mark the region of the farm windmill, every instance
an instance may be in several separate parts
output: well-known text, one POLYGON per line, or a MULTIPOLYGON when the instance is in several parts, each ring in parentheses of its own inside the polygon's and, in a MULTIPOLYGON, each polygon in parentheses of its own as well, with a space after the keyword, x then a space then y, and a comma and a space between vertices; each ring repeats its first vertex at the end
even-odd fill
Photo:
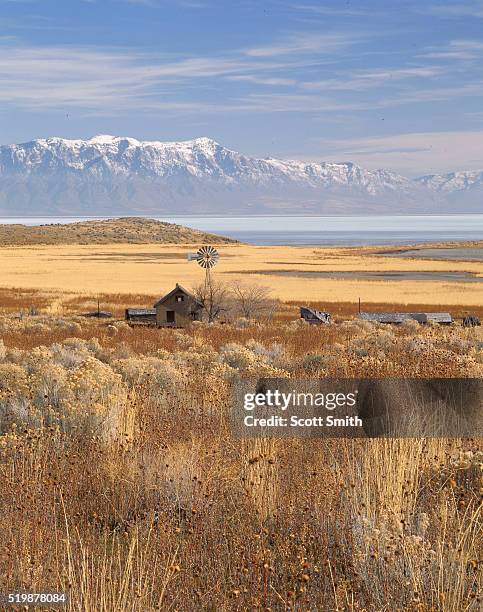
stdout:
POLYGON ((188 254, 188 261, 196 261, 205 271, 205 287, 209 287, 211 276, 211 270, 218 262, 219 258, 219 254, 217 250, 211 246, 207 245, 199 248, 197 252, 188 254))

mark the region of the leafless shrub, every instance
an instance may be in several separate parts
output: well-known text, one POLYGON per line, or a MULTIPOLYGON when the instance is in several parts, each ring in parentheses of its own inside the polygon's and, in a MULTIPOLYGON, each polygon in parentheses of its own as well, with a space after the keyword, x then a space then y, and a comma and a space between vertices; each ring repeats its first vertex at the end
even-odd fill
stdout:
POLYGON ((208 323, 212 323, 221 317, 226 315, 230 312, 231 298, 230 287, 225 283, 210 277, 206 282, 199 285, 194 289, 194 294, 196 298, 203 306, 203 311, 208 323))
POLYGON ((409 334, 414 334, 418 332, 421 326, 419 322, 414 319, 407 319, 402 322, 400 326, 402 330, 409 334))
POLYGON ((270 289, 261 285, 236 282, 231 285, 231 290, 233 297, 235 313, 248 320, 255 319, 269 319, 273 317, 278 303, 271 297, 270 289))

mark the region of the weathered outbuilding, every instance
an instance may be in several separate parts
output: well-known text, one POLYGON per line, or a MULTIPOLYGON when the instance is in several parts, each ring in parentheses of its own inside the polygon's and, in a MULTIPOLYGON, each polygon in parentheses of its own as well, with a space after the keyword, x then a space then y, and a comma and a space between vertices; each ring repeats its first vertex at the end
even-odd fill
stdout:
POLYGON ((136 324, 147 324, 156 325, 156 311, 154 308, 150 309, 140 309, 128 308, 125 312, 125 318, 128 322, 136 324))
POLYGON ((306 307, 300 307, 300 315, 302 319, 311 324, 331 324, 331 316, 329 313, 306 307))
POLYGON ((157 326, 168 327, 183 327, 194 321, 200 321, 203 306, 199 300, 191 293, 178 284, 174 289, 155 303, 154 307, 156 314, 156 322, 157 326))
POLYGON ((376 322, 387 324, 400 324, 404 321, 409 320, 414 320, 422 324, 426 324, 431 322, 441 324, 449 324, 453 323, 453 319, 450 313, 386 313, 360 312, 357 317, 361 320, 376 322))

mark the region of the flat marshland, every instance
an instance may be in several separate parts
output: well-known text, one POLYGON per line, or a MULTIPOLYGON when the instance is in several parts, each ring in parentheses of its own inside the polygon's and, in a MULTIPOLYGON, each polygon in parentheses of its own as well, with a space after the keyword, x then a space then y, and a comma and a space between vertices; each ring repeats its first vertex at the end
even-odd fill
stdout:
MULTIPOLYGON (((358 296, 366 303, 374 302, 403 305, 408 303, 480 306, 483 302, 483 261, 432 260, 381 255, 377 249, 293 247, 264 247, 235 244, 219 245, 220 261, 216 269, 217 278, 229 282, 242 280, 264 285, 270 289, 275 297, 282 300, 314 300, 326 302, 357 302, 358 296)), ((197 244, 143 244, 5 246, 0 249, 0 286, 95 295, 99 293, 135 293, 158 296, 168 292, 178 282, 189 288, 200 283, 203 273, 195 262, 187 262, 187 254, 197 249, 197 244)))
MULTIPOLYGON (((354 320, 359 294, 375 310, 450 310, 454 315, 482 314, 481 283, 428 281, 365 281, 294 278, 246 273, 259 270, 302 269, 367 269, 367 262, 384 270, 404 263, 361 249, 294 249, 222 245, 218 277, 268 284, 276 301, 274 315, 249 319, 233 316, 229 323, 196 323, 186 329, 130 328, 121 318, 126 306, 148 306, 177 282, 190 287, 201 280, 197 264, 185 262, 186 245, 130 245, 7 247, 0 248, 0 463, 0 581, 3 591, 63 591, 69 594, 68 610, 90 611, 211 610, 431 611, 474 612, 481 610, 483 527, 481 508, 483 452, 480 439, 235 439, 229 427, 232 384, 241 377, 482 377, 482 328, 422 326, 413 321, 394 327, 354 320), (297 320, 300 302, 332 311, 337 324, 313 327, 297 320), (97 299, 115 316, 105 321, 78 316, 97 307, 97 299)), ((428 270, 459 270, 481 275, 481 262, 427 261, 428 270)))

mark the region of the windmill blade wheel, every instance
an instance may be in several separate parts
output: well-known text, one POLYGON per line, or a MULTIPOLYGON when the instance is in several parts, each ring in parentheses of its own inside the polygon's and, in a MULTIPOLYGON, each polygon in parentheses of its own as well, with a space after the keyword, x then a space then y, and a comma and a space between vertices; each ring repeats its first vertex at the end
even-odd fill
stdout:
POLYGON ((217 264, 219 258, 219 254, 215 248, 211 246, 202 246, 197 252, 197 261, 200 266, 205 269, 209 269, 213 267, 217 264))

